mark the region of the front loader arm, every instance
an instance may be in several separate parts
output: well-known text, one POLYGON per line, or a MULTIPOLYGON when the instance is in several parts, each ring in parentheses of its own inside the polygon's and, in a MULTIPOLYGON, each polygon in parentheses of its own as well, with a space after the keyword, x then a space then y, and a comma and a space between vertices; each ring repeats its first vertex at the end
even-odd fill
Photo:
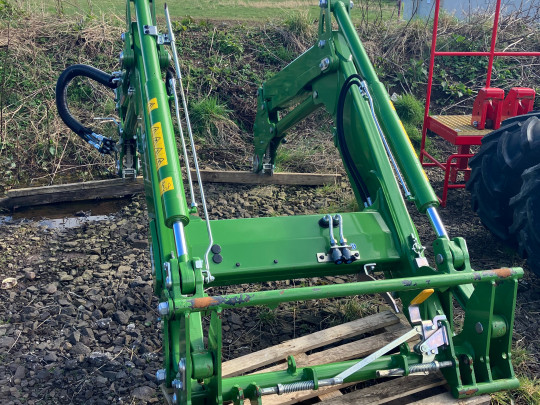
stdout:
MULTIPOLYGON (((168 34, 158 33, 153 0, 131 0, 127 2, 124 46, 120 59, 123 70, 115 75, 120 140, 114 146, 123 159, 135 144, 142 163, 149 222, 154 291, 160 301, 157 309, 163 328, 163 368, 156 373, 157 380, 174 391, 172 402, 179 404, 263 403, 264 396, 351 382, 386 375, 400 375, 441 369, 457 398, 518 386, 510 360, 513 315, 518 278, 523 274, 521 269, 472 270, 463 238, 450 240, 436 212, 437 200, 421 168, 383 85, 379 82, 348 16, 350 4, 339 0, 322 0, 318 39, 315 45, 259 89, 255 133, 254 171, 272 172, 277 150, 289 128, 323 107, 335 118, 334 140, 360 207, 358 212, 280 217, 210 220, 207 212, 170 20, 165 6, 168 34), (389 292, 400 297, 413 329, 365 359, 298 368, 291 356, 287 370, 246 376, 221 378, 222 311, 241 307, 389 292), (169 102, 174 103, 179 117, 179 105, 175 81, 168 76, 171 58, 162 45, 171 44, 200 194, 205 220, 195 214, 198 208, 193 199, 188 209, 169 102), (315 276, 363 275, 369 281, 272 290, 259 290, 210 295, 208 288, 315 276), (430 266, 406 206, 406 201, 413 201, 420 212, 426 212, 435 230, 434 252, 437 267, 430 266), (466 309, 463 331, 454 337, 453 298, 466 309), (419 334, 422 340, 413 350, 400 344, 419 334), (383 355, 400 346, 399 354, 383 355), (332 17, 337 21, 338 30, 332 30, 332 17), (385 275, 376 279, 370 273, 385 275)), ((181 119, 177 118, 190 190, 192 186, 181 119)))

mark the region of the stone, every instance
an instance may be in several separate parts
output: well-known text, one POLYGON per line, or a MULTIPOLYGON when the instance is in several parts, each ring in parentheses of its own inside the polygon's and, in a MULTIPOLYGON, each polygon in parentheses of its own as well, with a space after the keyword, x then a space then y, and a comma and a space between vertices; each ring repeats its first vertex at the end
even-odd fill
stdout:
POLYGON ((78 342, 72 347, 71 352, 77 355, 86 355, 90 354, 91 351, 89 347, 84 344, 80 342, 78 342))
POLYGON ((108 329, 111 322, 112 321, 111 318, 103 318, 96 321, 98 328, 103 329, 108 329))
POLYGON ((15 339, 13 337, 5 336, 1 338, 0 339, 0 347, 9 349, 15 343, 15 339))
POLYGON ((34 280, 36 277, 36 273, 30 269, 31 270, 25 270, 24 275, 25 273, 25 278, 29 280, 34 280))
POLYGON ((117 311, 112 315, 112 319, 117 322, 123 325, 127 325, 129 322, 129 320, 130 316, 124 312, 122 311, 117 311))
POLYGON ((26 374, 26 369, 24 366, 20 365, 19 365, 16 370, 13 376, 14 379, 18 379, 21 380, 25 378, 26 374))
POLYGON ((81 334, 79 331, 75 330, 68 336, 68 340, 71 344, 76 345, 80 340, 81 334))
POLYGON ((146 401, 150 400, 155 394, 155 389, 148 386, 140 386, 142 387, 138 387, 133 390, 132 395, 134 398, 146 401))
POLYGON ((44 291, 48 294, 53 294, 57 292, 57 287, 56 283, 51 283, 46 286, 45 285, 44 291))
POLYGON ((49 363, 56 362, 58 359, 57 355, 53 352, 48 352, 43 358, 45 361, 49 363))

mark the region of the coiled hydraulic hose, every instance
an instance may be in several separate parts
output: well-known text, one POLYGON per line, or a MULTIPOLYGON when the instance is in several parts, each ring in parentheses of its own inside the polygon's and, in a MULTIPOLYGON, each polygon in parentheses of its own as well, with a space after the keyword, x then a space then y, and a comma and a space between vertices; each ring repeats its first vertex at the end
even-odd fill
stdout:
POLYGON ((109 88, 114 89, 118 86, 118 83, 113 75, 110 75, 96 68, 86 65, 78 64, 71 66, 64 70, 58 79, 56 87, 56 103, 59 114, 61 118, 67 126, 84 140, 96 148, 101 153, 106 154, 110 154, 114 151, 116 142, 95 132, 90 128, 83 126, 77 119, 72 116, 67 104, 67 88, 72 79, 78 76, 85 76, 109 88))

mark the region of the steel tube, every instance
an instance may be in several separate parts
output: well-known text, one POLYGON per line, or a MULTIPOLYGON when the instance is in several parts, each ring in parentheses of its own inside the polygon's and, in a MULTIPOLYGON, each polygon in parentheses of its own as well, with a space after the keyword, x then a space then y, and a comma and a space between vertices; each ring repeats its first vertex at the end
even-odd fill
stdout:
MULTIPOLYGON (((434 54, 436 56, 490 56, 492 53, 485 51, 474 52, 474 51, 469 52, 463 51, 435 51, 434 54)), ((497 57, 512 56, 527 56, 531 57, 540 56, 540 52, 530 52, 508 51, 497 51, 492 54, 497 57)))
POLYGON ((187 250, 185 238, 184 227, 183 222, 178 221, 173 224, 173 230, 177 254, 179 260, 183 255, 187 254, 187 250))
POLYGON ((501 268, 492 270, 465 272, 458 272, 450 274, 423 276, 407 278, 389 279, 341 284, 327 285, 315 287, 305 287, 215 296, 196 298, 182 299, 175 302, 176 313, 181 314, 184 310, 197 311, 231 308, 261 305, 271 305, 286 302, 314 299, 333 298, 365 294, 400 291, 422 290, 428 288, 445 288, 468 284, 474 284, 482 282, 498 281, 510 278, 514 279, 523 277, 523 270, 519 268, 501 268))
POLYGON ((438 237, 444 237, 449 238, 449 237, 443 223, 442 222, 439 216, 437 209, 433 207, 428 207, 427 212, 430 222, 438 237))
POLYGON ((493 24, 491 41, 490 48, 490 52, 488 64, 488 68, 486 78, 486 88, 490 87, 494 57, 495 48, 496 44, 497 36, 497 32, 500 12, 501 0, 497 0, 495 14, 493 24))

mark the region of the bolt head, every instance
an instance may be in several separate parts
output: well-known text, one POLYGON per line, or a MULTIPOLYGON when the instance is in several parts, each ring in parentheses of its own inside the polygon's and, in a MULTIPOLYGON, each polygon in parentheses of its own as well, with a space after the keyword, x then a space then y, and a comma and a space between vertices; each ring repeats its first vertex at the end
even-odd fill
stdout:
POLYGON ((479 334, 483 333, 484 328, 481 322, 477 322, 475 326, 475 331, 479 334))
POLYGON ((444 261, 444 256, 443 258, 442 254, 437 254, 436 257, 436 263, 438 264, 442 264, 444 261))
POLYGON ((324 40, 320 40, 318 43, 318 47, 320 48, 324 48, 325 44, 326 46, 326 41, 324 40))
POLYGON ((183 390, 183 385, 182 381, 176 379, 172 381, 172 387, 179 390, 183 390))
POLYGON ((161 382, 165 380, 166 378, 166 370, 164 369, 158 369, 156 373, 156 378, 158 382, 161 382))
POLYGON ((185 358, 181 358, 178 365, 179 371, 179 372, 184 373, 186 369, 186 363, 185 358))
POLYGON ((165 316, 169 314, 169 303, 165 301, 158 304, 158 313, 163 316, 165 316))
POLYGON ((121 35, 121 38, 122 42, 125 42, 126 33, 124 31, 121 35))

